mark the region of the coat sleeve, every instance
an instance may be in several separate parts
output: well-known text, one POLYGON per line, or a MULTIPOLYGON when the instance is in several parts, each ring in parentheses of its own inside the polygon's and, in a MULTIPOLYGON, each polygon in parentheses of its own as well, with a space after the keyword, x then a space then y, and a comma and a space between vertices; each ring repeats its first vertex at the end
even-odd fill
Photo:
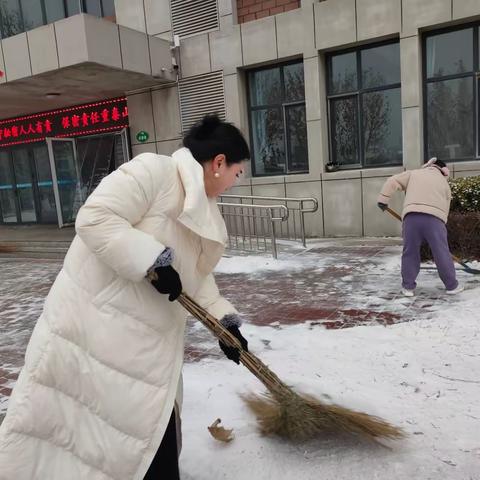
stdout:
POLYGON ((391 176, 384 184, 381 190, 381 192, 377 200, 379 203, 383 203, 388 205, 392 195, 397 191, 401 190, 405 191, 407 189, 408 183, 410 179, 411 171, 406 171, 399 174, 391 176))
POLYGON ((220 320, 227 314, 236 314, 238 313, 234 306, 226 299, 222 297, 216 284, 213 274, 209 274, 203 281, 196 293, 195 293, 194 298, 198 303, 217 319, 220 320))
POLYGON ((138 282, 144 278, 148 269, 165 247, 151 235, 134 227, 147 213, 156 197, 165 192, 167 179, 171 178, 168 174, 168 168, 157 155, 147 153, 137 156, 103 179, 78 212, 75 226, 77 234, 92 252, 120 276, 126 279, 138 282))

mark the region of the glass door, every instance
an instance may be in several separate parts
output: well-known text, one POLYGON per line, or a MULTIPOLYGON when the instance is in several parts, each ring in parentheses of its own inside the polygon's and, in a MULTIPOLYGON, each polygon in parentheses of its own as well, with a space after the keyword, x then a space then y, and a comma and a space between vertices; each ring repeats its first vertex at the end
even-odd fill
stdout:
POLYGON ((76 139, 77 148, 78 164, 82 185, 82 191, 87 198, 98 185, 102 179, 121 165, 129 160, 129 146, 128 142, 127 129, 118 132, 80 137, 76 139))
POLYGON ((75 139, 46 138, 47 143, 51 170, 54 194, 56 206, 59 227, 70 225, 75 222, 77 212, 85 200, 85 195, 82 189, 79 170, 77 164, 75 139))
POLYGON ((7 223, 18 223, 16 194, 15 183, 12 169, 10 152, 5 150, 0 150, 0 222, 7 223))
POLYGON ((56 205, 48 150, 46 143, 42 142, 33 145, 32 150, 36 176, 37 202, 37 209, 40 223, 57 223, 58 221, 56 205))
POLYGON ((117 140, 116 144, 121 146, 121 153, 119 152, 117 153, 116 158, 115 168, 118 168, 122 164, 130 160, 131 156, 128 128, 123 128, 117 135, 117 140), (118 138, 120 141, 119 143, 118 138))
POLYGON ((28 223, 37 222, 37 216, 35 200, 34 185, 34 175, 31 162, 30 151, 26 148, 17 148, 12 151, 13 163, 13 168, 20 218, 21 223, 28 223))

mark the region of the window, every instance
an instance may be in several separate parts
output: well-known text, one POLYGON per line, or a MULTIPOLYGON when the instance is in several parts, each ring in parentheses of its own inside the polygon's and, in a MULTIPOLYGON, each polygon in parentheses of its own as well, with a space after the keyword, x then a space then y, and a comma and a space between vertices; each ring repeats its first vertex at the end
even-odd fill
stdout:
POLYGON ((328 98, 331 156, 331 162, 342 168, 368 167, 398 165, 402 164, 402 133, 399 42, 390 42, 331 55, 327 58, 328 76, 328 98))
POLYGON ((64 4, 63 0, 44 0, 45 9, 46 17, 46 23, 52 23, 66 17, 64 4))
POLYGON ((101 8, 101 4, 100 0, 85 0, 85 2, 86 12, 92 15, 100 17, 102 16, 101 8))
POLYGON ((102 16, 105 17, 115 17, 115 9, 114 0, 102 0, 102 16))
POLYGON ((80 0, 67 0, 66 3, 67 12, 67 16, 72 16, 77 14, 80 13, 82 7, 81 2, 78 1, 80 0))
POLYGON ((1 37, 4 38, 15 35, 24 31, 23 17, 22 17, 19 0, 0 0, 0 25, 1 37))
POLYGON ((249 100, 249 110, 252 152, 252 171, 255 176, 278 175, 297 173, 308 173, 307 134, 305 106, 304 79, 303 62, 296 62, 278 66, 264 68, 248 72, 249 100))
POLYGON ((105 17, 114 21, 115 17, 114 0, 0 0, 0 38, 6 38, 32 29, 45 24, 52 23, 63 18, 77 14, 81 12, 87 13, 101 17, 105 17))
POLYGON ((43 12, 41 3, 37 0, 21 0, 21 10, 23 14, 24 26, 25 30, 29 30, 35 28, 44 24, 43 16, 43 12))
POLYGON ((446 161, 451 161, 471 159, 479 156, 478 149, 478 123, 477 119, 478 99, 478 83, 477 74, 480 70, 478 54, 478 26, 471 26, 458 29, 431 33, 424 37, 424 65, 425 153, 426 159, 435 156, 446 161))

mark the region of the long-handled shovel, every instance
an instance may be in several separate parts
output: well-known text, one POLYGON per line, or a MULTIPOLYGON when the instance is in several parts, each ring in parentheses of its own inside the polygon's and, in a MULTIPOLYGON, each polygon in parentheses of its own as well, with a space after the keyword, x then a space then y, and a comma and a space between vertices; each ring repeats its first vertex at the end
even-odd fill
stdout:
POLYGON ((243 397, 247 404, 257 417, 262 433, 268 435, 275 434, 294 441, 301 441, 317 437, 327 432, 345 432, 363 436, 375 440, 382 438, 398 439, 405 435, 404 431, 380 418, 332 404, 326 404, 313 397, 301 395, 280 380, 278 376, 255 355, 242 349, 240 342, 211 315, 186 294, 182 293, 178 299, 182 306, 205 326, 220 340, 229 346, 238 348, 240 352, 240 362, 266 386, 269 391, 261 396, 251 395, 243 397))
MULTIPOLYGON (((464 271, 468 273, 476 275, 480 274, 480 270, 472 268, 466 263, 456 256, 452 254, 452 259, 457 263, 462 266, 464 271)), ((388 207, 385 210, 389 213, 394 217, 400 221, 402 221, 402 219, 400 215, 395 211, 388 207)))

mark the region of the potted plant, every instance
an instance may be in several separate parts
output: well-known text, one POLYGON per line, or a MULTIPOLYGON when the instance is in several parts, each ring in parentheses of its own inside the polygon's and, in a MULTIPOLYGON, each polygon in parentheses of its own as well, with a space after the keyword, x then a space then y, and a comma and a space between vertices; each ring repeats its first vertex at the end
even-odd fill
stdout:
POLYGON ((339 168, 338 164, 337 164, 330 162, 325 165, 326 172, 334 172, 338 170, 339 170, 339 168))

